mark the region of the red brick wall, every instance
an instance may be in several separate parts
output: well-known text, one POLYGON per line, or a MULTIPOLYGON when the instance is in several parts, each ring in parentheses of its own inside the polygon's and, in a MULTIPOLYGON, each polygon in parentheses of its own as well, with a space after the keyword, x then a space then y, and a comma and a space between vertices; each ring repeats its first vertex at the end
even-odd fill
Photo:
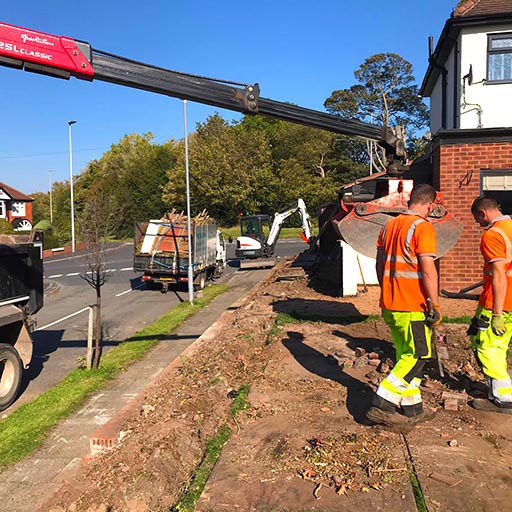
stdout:
MULTIPOLYGON (((480 195, 480 170, 498 169, 512 169, 512 142, 495 143, 447 144, 438 146, 434 153, 433 168, 434 184, 435 188, 441 191, 446 208, 459 220, 464 223, 464 230, 457 244, 440 262, 440 289, 456 292, 478 282, 482 279, 482 257, 479 250, 479 246, 482 228, 475 223, 470 211, 471 204, 476 197, 480 195)), ((473 293, 480 291, 476 289, 473 293)))

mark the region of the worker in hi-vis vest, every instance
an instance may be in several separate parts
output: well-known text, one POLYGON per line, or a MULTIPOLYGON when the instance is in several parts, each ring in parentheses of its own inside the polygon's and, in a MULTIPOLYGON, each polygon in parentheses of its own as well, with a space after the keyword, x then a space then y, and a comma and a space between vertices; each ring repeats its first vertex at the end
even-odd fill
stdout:
POLYGON ((507 368, 507 353, 512 334, 512 219, 507 215, 503 215, 495 198, 480 195, 472 204, 471 211, 476 222, 485 229, 481 238, 480 249, 484 259, 483 278, 483 288, 475 315, 468 330, 476 358, 488 382, 488 399, 476 399, 469 403, 476 409, 491 410, 498 412, 512 413, 512 384, 507 368))
POLYGON ((383 317, 391 332, 396 351, 396 363, 387 377, 380 383, 366 417, 373 422, 389 426, 412 425, 431 418, 434 412, 424 409, 419 387, 421 373, 426 361, 432 358, 431 328, 439 325, 442 319, 438 298, 438 276, 435 264, 436 250, 436 235, 433 225, 425 218, 436 205, 436 190, 429 185, 420 183, 411 192, 408 209, 386 223, 380 232, 377 244, 376 270, 381 289, 380 302, 383 317), (429 299, 433 304, 433 312, 427 315, 429 299))

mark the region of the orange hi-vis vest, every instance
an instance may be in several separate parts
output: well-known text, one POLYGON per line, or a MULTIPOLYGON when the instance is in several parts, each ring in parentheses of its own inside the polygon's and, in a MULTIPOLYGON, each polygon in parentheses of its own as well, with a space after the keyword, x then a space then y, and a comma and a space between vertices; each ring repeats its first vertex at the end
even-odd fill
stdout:
POLYGON ((483 234, 481 240, 480 249, 484 258, 483 283, 483 289, 480 297, 479 304, 487 309, 493 309, 492 277, 492 262, 505 261, 505 268, 507 280, 507 290, 503 307, 503 311, 512 311, 512 219, 508 216, 500 216, 493 221, 483 234))
POLYGON ((436 236, 434 228, 424 217, 411 210, 407 210, 399 216, 388 221, 380 232, 377 244, 378 250, 382 250, 384 254, 384 273, 382 281, 380 303, 381 308, 393 311, 415 312, 426 311, 426 295, 423 287, 418 256, 422 255, 436 257, 436 236))

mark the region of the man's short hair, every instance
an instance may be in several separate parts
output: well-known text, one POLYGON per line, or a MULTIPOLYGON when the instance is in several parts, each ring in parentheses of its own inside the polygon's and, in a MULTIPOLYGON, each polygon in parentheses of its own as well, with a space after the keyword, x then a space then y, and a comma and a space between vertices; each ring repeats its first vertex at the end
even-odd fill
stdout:
POLYGON ((482 196, 477 197, 472 204, 471 209, 472 214, 476 214, 478 211, 487 210, 493 210, 500 209, 497 201, 493 197, 485 195, 480 195, 482 196))
POLYGON ((436 190, 432 186, 428 184, 420 184, 413 187, 410 196, 409 204, 426 204, 432 202, 434 202, 437 196, 436 190))

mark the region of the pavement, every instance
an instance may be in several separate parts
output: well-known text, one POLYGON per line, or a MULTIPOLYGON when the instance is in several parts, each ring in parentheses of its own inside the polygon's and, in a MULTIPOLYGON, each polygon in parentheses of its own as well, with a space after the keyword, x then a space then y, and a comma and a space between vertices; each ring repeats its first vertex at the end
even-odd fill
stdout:
POLYGON ((111 422, 150 382, 215 323, 222 313, 229 309, 249 291, 248 280, 236 271, 230 278, 228 291, 217 297, 197 314, 188 319, 165 339, 161 341, 141 360, 128 367, 126 371, 121 373, 105 388, 90 397, 82 408, 55 428, 42 446, 18 463, 0 472, 0 512, 31 512, 36 509, 59 489, 65 480, 69 479, 80 466, 89 459, 97 444, 111 443, 107 435, 107 440, 100 429, 111 422))

